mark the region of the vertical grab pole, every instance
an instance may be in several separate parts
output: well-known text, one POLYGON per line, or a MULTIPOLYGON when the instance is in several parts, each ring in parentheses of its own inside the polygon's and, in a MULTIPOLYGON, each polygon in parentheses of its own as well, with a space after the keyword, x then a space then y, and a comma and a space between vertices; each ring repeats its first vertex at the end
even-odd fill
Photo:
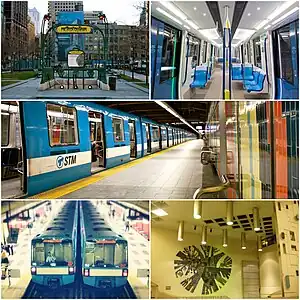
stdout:
POLYGON ((225 18, 226 20, 223 33, 223 99, 227 100, 232 98, 231 97, 231 39, 230 24, 228 16, 228 6, 225 6, 225 18))
POLYGON ((226 80, 225 76, 226 68, 225 55, 226 57, 225 42, 225 28, 223 31, 223 61, 222 65, 223 69, 223 73, 222 88, 223 100, 225 100, 225 94, 226 84, 225 80, 226 80))

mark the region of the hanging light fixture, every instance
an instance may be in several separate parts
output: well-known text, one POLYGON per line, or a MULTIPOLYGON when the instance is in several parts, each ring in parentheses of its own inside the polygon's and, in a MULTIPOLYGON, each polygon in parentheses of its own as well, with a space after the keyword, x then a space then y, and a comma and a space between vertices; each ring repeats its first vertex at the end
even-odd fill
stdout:
POLYGON ((262 252, 262 243, 261 236, 258 236, 257 239, 257 243, 258 251, 261 252, 262 252))
POLYGON ((202 245, 206 245, 207 241, 207 226, 203 226, 202 230, 202 234, 201 243, 202 245))
POLYGON ((241 247, 244 251, 246 248, 246 236, 245 232, 242 232, 241 235, 241 247))
POLYGON ((202 216, 202 201, 196 200, 194 202, 194 218, 196 219, 200 219, 202 216))
POLYGON ((261 229, 260 226, 259 213, 259 209, 256 207, 254 207, 253 210, 253 219, 254 227, 254 231, 259 231, 261 229))
POLYGON ((228 245, 228 233, 227 229, 223 229, 223 247, 227 247, 228 245))
POLYGON ((226 214, 226 221, 227 225, 233 225, 233 202, 231 201, 227 201, 226 214))
POLYGON ((179 223, 178 232, 178 241, 183 241, 184 235, 184 221, 180 221, 179 223))

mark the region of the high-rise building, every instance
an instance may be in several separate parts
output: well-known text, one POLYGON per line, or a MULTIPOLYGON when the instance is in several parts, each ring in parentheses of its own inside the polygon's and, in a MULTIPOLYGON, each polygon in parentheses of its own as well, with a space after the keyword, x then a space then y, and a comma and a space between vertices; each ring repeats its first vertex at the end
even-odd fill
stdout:
POLYGON ((2 41, 2 48, 3 58, 14 55, 18 57, 26 56, 28 53, 28 31, 27 27, 28 15, 28 1, 4 1, 3 13, 5 18, 5 24, 3 29, 5 38, 2 41))
POLYGON ((33 9, 29 9, 29 15, 35 27, 35 35, 38 35, 40 32, 40 28, 41 30, 40 25, 41 27, 40 22, 40 14, 38 10, 34 7, 33 9))
POLYGON ((35 35, 36 30, 35 29, 35 25, 33 21, 32 21, 30 16, 28 16, 28 53, 29 55, 33 55, 36 54, 35 39, 36 33, 35 35))
POLYGON ((52 14, 51 15, 51 19, 49 22, 49 27, 51 27, 53 22, 55 23, 56 21, 56 17, 58 12, 67 11, 83 11, 83 1, 48 1, 48 13, 52 14))

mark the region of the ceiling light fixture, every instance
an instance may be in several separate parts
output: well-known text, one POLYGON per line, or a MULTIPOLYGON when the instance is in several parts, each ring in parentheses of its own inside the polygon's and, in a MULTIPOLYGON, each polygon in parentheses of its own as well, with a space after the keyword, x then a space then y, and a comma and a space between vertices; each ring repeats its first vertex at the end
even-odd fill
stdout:
MULTIPOLYGON (((285 1, 283 5, 282 5, 278 8, 272 13, 264 20, 255 27, 256 30, 259 30, 269 22, 273 20, 273 19, 281 14, 287 9, 295 3, 299 1, 297 0, 294 0, 290 1, 285 1)), ((297 9, 299 9, 298 6, 297 9)))
POLYGON ((256 207, 254 207, 252 211, 253 213, 253 219, 254 231, 258 231, 262 228, 260 228, 259 211, 257 207, 256 207))
POLYGON ((178 232, 178 241, 183 241, 184 235, 184 221, 180 221, 179 223, 178 232))
POLYGON ((258 236, 257 239, 258 251, 261 252, 262 252, 262 241, 260 236, 258 236))
POLYGON ((166 103, 162 101, 154 100, 156 104, 160 105, 162 107, 174 116, 178 118, 178 119, 189 127, 198 134, 199 132, 190 124, 182 117, 176 112, 166 103))
POLYGON ((251 16, 251 13, 248 13, 248 16, 251 16))
POLYGON ((184 25, 185 28, 189 30, 191 30, 189 29, 191 28, 186 25, 184 25))
POLYGON ((246 248, 246 236, 245 232, 241 232, 241 247, 244 251, 246 248))
POLYGON ((202 245, 206 245, 207 243, 207 226, 203 226, 202 230, 202 234, 201 243, 202 245))
POLYGON ((152 210, 152 213, 158 216, 162 216, 160 217, 168 215, 168 213, 162 209, 159 208, 157 209, 152 210))
POLYGON ((223 229, 223 247, 227 247, 228 245, 228 233, 227 229, 223 229))
POLYGON ((203 13, 203 16, 206 16, 206 13, 203 13))
POLYGON ((167 1, 161 1, 160 4, 164 6, 172 13, 178 17, 183 20, 186 20, 187 18, 187 16, 180 10, 174 5, 171 2, 167 1))
POLYGON ((260 7, 257 7, 258 12, 260 9, 260 7))
POLYGON ((195 12, 197 9, 195 6, 194 8, 195 12))
POLYGON ((271 25, 267 25, 264 29, 266 30, 271 27, 271 25))
POLYGON ((208 29, 202 29, 198 30, 202 35, 211 40, 214 40, 219 38, 220 37, 218 32, 216 28, 212 28, 208 29))
POLYGON ((202 201, 196 200, 194 202, 194 218, 196 219, 200 219, 202 216, 202 201))
POLYGON ((231 201, 227 201, 226 206, 226 224, 230 226, 233 225, 233 202, 231 201))
POLYGON ((295 8, 291 10, 285 14, 281 16, 281 17, 276 20, 272 22, 272 25, 274 25, 285 19, 287 17, 297 11, 299 11, 299 9, 300 8, 296 7, 295 8))
POLYGON ((156 8, 157 11, 169 18, 179 24, 182 25, 182 22, 177 19, 171 15, 169 13, 158 7, 159 8, 156 8))

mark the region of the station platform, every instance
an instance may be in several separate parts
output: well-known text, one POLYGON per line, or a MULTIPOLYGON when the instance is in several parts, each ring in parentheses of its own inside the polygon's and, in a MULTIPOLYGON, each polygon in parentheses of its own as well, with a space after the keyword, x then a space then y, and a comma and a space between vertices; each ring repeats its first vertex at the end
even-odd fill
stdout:
MULTIPOLYGON (((52 205, 53 208, 47 218, 42 217, 33 222, 33 228, 29 229, 27 228, 22 229, 19 233, 18 239, 18 243, 13 246, 14 254, 8 256, 9 262, 8 270, 11 270, 11 275, 10 282, 8 277, 1 281, 1 299, 21 299, 25 292, 31 280, 31 275, 30 271, 31 265, 31 239, 33 238, 45 228, 49 222, 53 217, 60 209, 64 201, 56 201, 54 206, 52 205)), ((6 224, 2 223, 1 226, 6 226, 6 224)))
POLYGON ((109 206, 102 201, 102 205, 98 205, 98 209, 99 213, 103 216, 106 222, 111 226, 113 230, 121 235, 127 239, 128 245, 128 251, 129 273, 128 280, 134 292, 138 299, 149 299, 149 278, 142 277, 138 277, 138 270, 149 270, 150 266, 149 262, 150 256, 150 242, 144 237, 132 228, 131 227, 127 233, 125 230, 125 224, 123 220, 119 216, 115 215, 115 217, 109 216, 109 206))
POLYGON ((191 199, 196 189, 202 186, 209 186, 219 182, 217 176, 210 170, 211 166, 203 166, 200 161, 200 153, 204 144, 203 140, 193 140, 132 161, 128 163, 111 169, 105 170, 91 176, 31 197, 37 199, 53 199, 57 198, 72 199, 173 199, 191 199), (208 175, 203 176, 206 171, 208 175))

